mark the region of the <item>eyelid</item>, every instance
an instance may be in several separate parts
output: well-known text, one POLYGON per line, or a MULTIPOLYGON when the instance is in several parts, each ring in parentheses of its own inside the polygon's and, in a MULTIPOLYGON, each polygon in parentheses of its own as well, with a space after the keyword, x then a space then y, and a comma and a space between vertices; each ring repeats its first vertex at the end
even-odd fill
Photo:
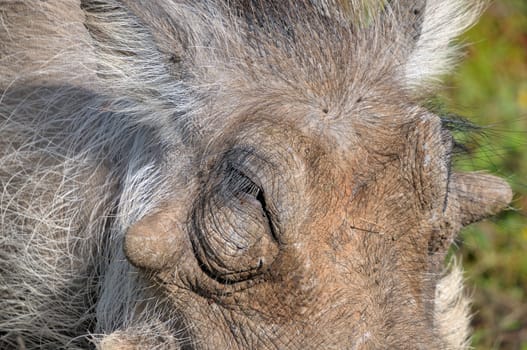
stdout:
POLYGON ((264 190, 265 173, 272 173, 273 163, 261 156, 254 150, 250 148, 248 149, 244 148, 242 149, 234 149, 228 153, 226 163, 227 167, 226 171, 234 171, 239 173, 257 186, 260 190, 264 190))
POLYGON ((242 171, 235 167, 232 167, 229 175, 228 176, 237 178, 236 182, 238 186, 235 189, 246 193, 255 197, 261 192, 263 191, 257 180, 253 180, 253 178, 256 179, 254 176, 247 175, 244 171, 242 171), (251 190, 249 191, 243 191, 250 186, 251 190), (243 183, 244 181, 248 183, 243 183))
MULTIPOLYGON (((250 181, 255 184, 259 191, 253 198, 246 198, 250 201, 253 201, 262 207, 261 209, 269 225, 269 227, 272 236, 275 241, 280 243, 279 219, 274 206, 272 196, 266 195, 266 191, 262 182, 263 176, 256 173, 256 171, 262 172, 262 167, 253 166, 248 161, 241 164, 238 162, 230 165, 231 171, 235 171, 240 173, 240 175, 245 177, 250 181), (257 169, 259 170, 252 170, 257 169)), ((264 164, 272 164, 270 163, 264 161, 264 164)), ((255 159, 263 159, 259 157, 255 159)))

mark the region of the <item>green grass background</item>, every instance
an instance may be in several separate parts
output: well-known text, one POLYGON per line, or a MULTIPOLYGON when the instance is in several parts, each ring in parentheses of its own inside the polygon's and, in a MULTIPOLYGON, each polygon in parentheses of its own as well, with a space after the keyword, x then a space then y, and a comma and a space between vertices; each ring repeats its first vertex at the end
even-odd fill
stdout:
POLYGON ((467 286, 474 299, 473 346, 477 349, 510 349, 527 350, 527 0, 496 0, 487 10, 479 23, 462 38, 462 42, 468 42, 465 59, 454 75, 447 80, 446 88, 441 97, 448 109, 483 127, 480 132, 458 135, 468 146, 469 154, 458 158, 455 167, 461 170, 485 170, 508 179, 515 193, 511 208, 495 218, 468 227, 460 234, 460 246, 456 254, 461 256, 466 270, 467 286))

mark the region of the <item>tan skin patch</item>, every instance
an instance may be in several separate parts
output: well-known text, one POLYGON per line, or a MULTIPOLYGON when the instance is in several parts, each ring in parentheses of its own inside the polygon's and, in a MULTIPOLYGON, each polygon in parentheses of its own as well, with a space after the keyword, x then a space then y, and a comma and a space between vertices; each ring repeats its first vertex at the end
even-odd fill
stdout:
MULTIPOLYGON (((439 119, 423 121, 417 114, 414 124, 406 122, 403 128, 395 124, 390 130, 400 132, 389 136, 393 144, 380 147, 373 131, 361 133, 363 141, 347 153, 333 152, 333 144, 322 139, 315 139, 286 124, 269 122, 262 118, 259 123, 238 124, 240 139, 226 141, 218 138, 218 144, 249 151, 239 171, 246 171, 261 188, 266 203, 259 204, 273 225, 279 249, 279 254, 265 257, 266 266, 239 282, 227 282, 214 278, 214 272, 197 264, 191 248, 189 226, 177 224, 188 221, 189 209, 163 209, 154 219, 152 236, 160 241, 151 247, 166 252, 163 265, 149 264, 134 255, 134 245, 150 246, 146 240, 134 242, 149 219, 132 228, 127 239, 127 254, 139 266, 154 269, 167 294, 191 323, 202 329, 209 320, 217 325, 217 329, 248 328, 256 330, 249 342, 259 342, 257 328, 275 340, 305 343, 292 334, 285 334, 283 329, 302 329, 304 334, 320 334, 320 328, 329 327, 340 319, 346 319, 347 329, 368 332, 368 340, 386 336, 382 323, 392 317, 402 324, 420 322, 415 331, 433 337, 431 320, 436 268, 430 253, 443 257, 449 244, 438 245, 433 252, 429 251, 430 242, 438 238, 451 241, 460 224, 454 224, 445 232, 444 204, 447 178, 446 165, 436 161, 436 168, 422 169, 425 156, 443 159, 448 147, 441 139, 433 140, 439 119), (422 136, 435 147, 427 149, 422 148, 422 136), (168 237, 176 234, 180 243, 173 245, 168 237), (282 326, 273 335, 269 334, 273 324, 282 326), (435 227, 444 228, 439 234, 435 227), (173 227, 161 223, 165 221, 173 227)), ((207 157, 212 173, 219 162, 230 162, 229 158, 207 157)), ((327 344, 338 344, 343 340, 322 337, 327 344)), ((210 230, 201 234, 213 234, 210 230)))

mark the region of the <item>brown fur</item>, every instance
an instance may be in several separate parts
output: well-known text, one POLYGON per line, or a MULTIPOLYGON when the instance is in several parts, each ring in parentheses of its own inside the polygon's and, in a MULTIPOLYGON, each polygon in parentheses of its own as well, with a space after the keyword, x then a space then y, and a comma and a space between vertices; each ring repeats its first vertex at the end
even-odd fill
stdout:
POLYGON ((482 4, 465 0, 371 2, 350 0, 252 1, 92 0, 0 1, 0 216, 1 220, 0 261, 0 348, 14 348, 22 342, 26 348, 175 349, 458 349, 468 348, 468 303, 463 294, 461 273, 456 265, 445 273, 444 258, 460 227, 500 211, 511 199, 510 187, 492 175, 451 173, 452 137, 439 116, 422 106, 457 55, 451 41, 474 22, 482 4))

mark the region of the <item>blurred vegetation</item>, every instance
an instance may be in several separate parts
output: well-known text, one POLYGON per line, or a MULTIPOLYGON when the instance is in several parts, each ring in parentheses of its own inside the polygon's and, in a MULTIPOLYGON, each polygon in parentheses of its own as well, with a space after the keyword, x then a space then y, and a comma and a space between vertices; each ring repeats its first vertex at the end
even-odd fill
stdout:
POLYGON ((474 298, 473 345, 476 349, 510 349, 527 350, 527 0, 500 0, 494 2, 485 13, 480 22, 464 36, 463 41, 472 44, 466 48, 467 57, 455 74, 447 83, 448 88, 443 93, 441 98, 450 110, 483 127, 480 131, 457 135, 467 146, 468 154, 458 157, 455 167, 461 170, 485 170, 508 179, 516 194, 510 208, 498 217, 469 227, 462 232, 460 237, 461 247, 457 253, 462 256, 468 280, 467 285, 474 298))

